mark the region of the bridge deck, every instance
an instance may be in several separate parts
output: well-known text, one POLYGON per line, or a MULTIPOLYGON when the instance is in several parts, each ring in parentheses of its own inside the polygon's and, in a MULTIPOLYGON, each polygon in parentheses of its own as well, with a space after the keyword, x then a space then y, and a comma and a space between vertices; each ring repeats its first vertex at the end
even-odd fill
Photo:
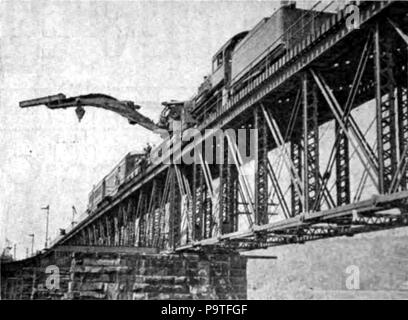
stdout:
MULTIPOLYGON (((229 102, 198 127, 203 134, 198 143, 209 139, 219 129, 254 125, 264 129, 268 138, 265 145, 257 145, 257 151, 266 150, 266 154, 281 148, 278 143, 290 144, 291 150, 301 146, 303 155, 297 164, 292 155, 283 161, 290 167, 292 190, 291 196, 292 204, 289 216, 280 221, 270 222, 265 217, 269 205, 260 203, 260 198, 266 191, 261 186, 272 184, 274 189, 279 189, 279 180, 276 184, 271 177, 273 168, 265 169, 266 182, 256 183, 254 198, 247 189, 245 178, 237 178, 237 188, 241 194, 234 201, 240 200, 249 210, 255 223, 246 228, 224 232, 220 230, 223 213, 199 206, 197 192, 203 192, 208 199, 212 184, 210 180, 219 178, 222 184, 223 166, 194 165, 190 166, 177 164, 181 158, 195 149, 195 145, 187 144, 180 153, 174 156, 169 151, 164 160, 174 160, 150 166, 143 176, 132 177, 113 199, 104 202, 95 213, 80 223, 54 245, 74 245, 78 242, 97 242, 100 237, 104 243, 119 241, 114 237, 134 239, 129 234, 135 231, 127 225, 135 224, 140 215, 135 208, 140 208, 132 200, 143 203, 142 194, 154 194, 155 182, 164 183, 174 170, 174 182, 181 169, 184 182, 172 185, 169 203, 173 203, 181 189, 191 189, 193 194, 186 220, 195 227, 182 227, 183 213, 178 209, 170 214, 165 240, 155 224, 165 219, 165 208, 154 204, 153 197, 147 200, 152 204, 143 209, 151 222, 148 237, 152 237, 150 245, 154 246, 154 237, 168 243, 159 247, 163 250, 182 251, 211 246, 218 246, 247 249, 301 242, 329 237, 353 234, 407 225, 408 221, 405 202, 408 198, 407 186, 403 176, 406 165, 404 149, 406 145, 402 120, 405 116, 405 104, 407 92, 407 44, 401 36, 407 30, 401 27, 405 22, 408 4, 401 1, 366 1, 360 5, 360 29, 354 29, 346 24, 347 14, 343 11, 332 17, 321 28, 301 43, 287 51, 285 55, 273 64, 253 71, 257 75, 244 87, 233 94, 229 102), (365 170, 378 184, 378 191, 366 201, 352 201, 348 190, 348 200, 340 200, 340 185, 335 195, 325 189, 325 175, 320 171, 318 156, 318 141, 309 142, 318 127, 331 121, 336 121, 336 134, 342 135, 347 147, 347 156, 341 161, 337 146, 333 147, 337 163, 336 177, 339 181, 345 171, 350 185, 350 164, 352 157, 348 153, 348 146, 358 145, 357 153, 365 170), (376 104, 377 124, 377 150, 368 144, 363 135, 359 134, 359 124, 350 122, 342 114, 348 107, 352 110, 371 100, 376 104), (291 114, 295 108, 297 94, 302 95, 303 115, 296 120, 294 133, 279 140, 279 132, 283 132, 291 123, 291 114), (309 109, 308 96, 314 89, 319 100, 314 120, 308 116, 309 109), (378 50, 389 50, 394 63, 388 65, 378 50), (123 237, 116 224, 110 220, 115 214, 126 231, 123 237), (197 173, 204 170, 205 186, 197 186, 197 173), (391 49, 383 47, 385 34, 392 40, 391 49), (133 210, 124 215, 122 206, 133 205, 133 210), (305 177, 318 180, 314 190, 305 177), (204 224, 212 225, 218 220, 218 232, 204 224), (392 74, 392 87, 383 77, 392 74), (397 158, 390 168, 388 156, 397 158), (110 228, 121 235, 109 236, 110 228), (310 202, 314 206, 313 210, 304 210, 310 202), (296 209, 296 200, 303 205, 303 209, 296 209), (183 232, 187 233, 187 241, 181 240, 183 232), (392 116, 393 108, 397 109, 398 117, 392 116), (330 205, 325 209, 322 198, 330 205), (394 107, 394 91, 398 96, 394 107), (310 127, 311 120, 315 121, 315 127, 310 127), (300 193, 295 190, 297 186, 303 189, 300 193), (386 129, 390 126, 391 139, 386 129), (209 213, 211 218, 209 222, 205 215, 209 213), (158 219, 154 211, 160 211, 158 219), (196 231, 195 222, 201 229, 196 231), (320 195, 316 200, 314 191, 320 195), (391 142, 391 149, 386 149, 391 142)), ((257 156, 257 182, 261 181, 262 167, 268 158, 260 153, 257 156)), ((213 200, 213 207, 222 197, 230 200, 230 194, 226 195, 220 190, 218 199, 213 200)), ((285 196, 278 203, 284 207, 285 196)), ((238 170, 242 163, 236 163, 238 170)))

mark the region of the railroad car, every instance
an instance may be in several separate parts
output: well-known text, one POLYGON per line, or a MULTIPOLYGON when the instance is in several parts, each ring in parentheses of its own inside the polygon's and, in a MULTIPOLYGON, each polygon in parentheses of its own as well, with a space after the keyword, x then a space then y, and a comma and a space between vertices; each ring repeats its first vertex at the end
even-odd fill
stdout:
POLYGON ((237 34, 225 43, 212 58, 212 73, 210 78, 211 82, 211 87, 216 88, 224 84, 228 84, 230 80, 231 72, 231 60, 235 51, 236 46, 239 46, 243 39, 247 39, 248 31, 246 31, 237 34))
POLYGON ((212 73, 204 78, 204 82, 200 85, 197 95, 193 98, 194 107, 191 112, 198 122, 203 121, 209 115, 214 113, 227 103, 230 95, 233 91, 238 90, 249 80, 263 69, 277 61, 288 49, 304 39, 322 25, 333 14, 319 11, 299 9, 294 2, 289 2, 275 11, 271 16, 263 19, 251 30, 239 33, 226 42, 212 58, 212 73))
POLYGON ((138 153, 128 153, 114 168, 111 172, 102 179, 91 191, 89 195, 88 204, 88 212, 90 213, 94 212, 103 201, 107 200, 115 195, 123 184, 128 176, 129 176, 133 173, 140 174, 140 164, 141 158, 145 155, 138 153))
POLYGON ((233 85, 242 80, 248 71, 268 59, 267 62, 272 63, 278 59, 285 53, 287 49, 297 44, 311 34, 322 25, 322 23, 333 15, 330 13, 296 8, 296 4, 292 3, 281 7, 269 17, 261 20, 236 47, 232 54, 231 67, 231 82, 228 84, 233 85))

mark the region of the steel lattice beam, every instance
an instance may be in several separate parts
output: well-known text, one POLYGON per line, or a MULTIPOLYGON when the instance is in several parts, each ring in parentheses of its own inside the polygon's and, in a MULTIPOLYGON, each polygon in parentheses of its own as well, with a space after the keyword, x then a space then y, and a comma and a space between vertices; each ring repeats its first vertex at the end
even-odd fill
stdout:
POLYGON ((268 131, 266 121, 260 108, 256 108, 254 112, 254 123, 256 139, 255 140, 256 147, 255 158, 255 222, 257 225, 268 224, 268 201, 269 203, 268 194, 268 154, 267 150, 268 138, 268 131))
MULTIPOLYGON (((302 142, 299 138, 298 140, 292 140, 291 143, 290 154, 290 158, 293 164, 294 169, 298 177, 302 177, 302 157, 303 151, 302 153, 303 147, 302 142)), ((297 187, 297 182, 292 179, 291 184, 291 202, 292 212, 291 216, 300 215, 303 211, 303 205, 304 201, 303 199, 303 195, 300 191, 300 188, 297 187)))
POLYGON ((395 62, 394 61, 392 40, 388 36, 384 37, 380 34, 380 28, 378 22, 376 26, 374 41, 375 45, 375 70, 376 92, 377 124, 377 140, 379 164, 379 189, 380 193, 388 193, 391 186, 392 180, 397 168, 396 116, 395 111, 395 91, 396 85, 394 75, 395 62))
POLYGON ((181 207, 180 203, 181 197, 179 187, 177 182, 176 175, 174 168, 171 168, 172 172, 172 176, 170 188, 170 211, 169 232, 170 230, 169 239, 169 247, 173 249, 180 245, 181 220, 181 207))
POLYGON ((302 166, 303 170, 304 196, 304 206, 303 211, 307 213, 315 208, 317 212, 320 208, 319 204, 317 203, 320 185, 319 152, 319 140, 318 115, 318 107, 317 94, 315 86, 308 78, 307 74, 304 74, 302 81, 303 103, 303 162, 302 166))

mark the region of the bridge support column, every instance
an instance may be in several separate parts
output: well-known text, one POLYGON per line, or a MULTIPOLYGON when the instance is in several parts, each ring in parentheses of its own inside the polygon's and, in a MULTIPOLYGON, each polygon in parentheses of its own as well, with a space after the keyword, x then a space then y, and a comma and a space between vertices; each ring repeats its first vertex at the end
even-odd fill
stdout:
POLYGON ((208 164, 202 154, 202 150, 196 150, 197 153, 196 158, 196 162, 193 167, 193 192, 192 196, 193 204, 192 208, 193 212, 193 227, 195 240, 200 240, 212 237, 214 232, 215 217, 213 215, 213 205, 214 191, 212 183, 212 175, 208 164))
POLYGON ((221 143, 224 145, 219 149, 222 154, 222 158, 220 166, 220 182, 219 195, 220 199, 219 214, 220 233, 222 234, 234 232, 238 230, 238 175, 237 168, 232 164, 232 160, 229 157, 227 142, 223 139, 221 143))
MULTIPOLYGON (((398 34, 398 41, 389 44, 388 47, 393 46, 392 54, 394 55, 395 67, 393 70, 393 75, 396 81, 397 90, 397 116, 398 120, 397 124, 398 132, 398 146, 399 146, 397 171, 394 175, 389 192, 391 193, 400 190, 406 190, 408 181, 408 37, 406 32, 395 22, 389 18, 387 20, 392 27, 394 34, 398 34)), ((389 36, 387 33, 387 41, 392 42, 388 40, 389 36)), ((382 41, 380 40, 378 45, 379 47, 382 41)))
POLYGON ((395 65, 393 49, 393 39, 381 33, 379 24, 377 23, 375 31, 374 41, 375 49, 375 71, 376 93, 377 121, 377 131, 379 170, 379 189, 380 193, 389 193, 392 181, 397 169, 397 143, 396 136, 397 128, 395 108, 395 93, 396 83, 394 75, 394 71, 395 65))
POLYGON ((201 164, 195 163, 193 167, 193 240, 198 241, 204 239, 203 230, 203 219, 205 207, 206 192, 206 188, 203 170, 201 164))
POLYGON ((199 160, 202 170, 200 171, 204 180, 205 186, 203 196, 203 201, 202 224, 201 223, 202 231, 202 237, 205 239, 211 238, 214 234, 214 228, 216 225, 215 217, 213 216, 215 196, 215 192, 213 184, 212 172, 205 156, 201 153, 199 153, 199 160))
POLYGON ((302 81, 303 111, 303 165, 302 163, 303 171, 304 197, 304 206, 303 211, 307 213, 311 211, 319 211, 320 205, 317 198, 320 190, 320 179, 319 156, 319 138, 318 115, 318 104, 316 86, 309 79, 308 75, 304 74, 302 81))
POLYGON ((268 213, 269 201, 268 196, 269 192, 268 187, 268 151, 267 147, 268 141, 268 131, 266 121, 260 108, 256 108, 254 111, 254 115, 255 143, 255 211, 255 224, 260 225, 268 224, 268 213))
POLYGON ((150 201, 149 206, 149 223, 148 242, 148 246, 157 246, 158 236, 160 232, 160 220, 161 210, 160 206, 163 190, 163 181, 156 179, 154 179, 152 189, 150 201))
MULTIPOLYGON (((294 166, 294 169, 298 177, 302 177, 302 157, 303 151, 302 153, 303 146, 301 141, 302 140, 299 139, 291 141, 290 155, 291 159, 294 166)), ((301 214, 303 210, 302 199, 303 195, 298 191, 301 191, 297 187, 295 181, 291 181, 291 203, 292 211, 291 216, 295 216, 301 214)))
POLYGON ((176 175, 174 168, 171 168, 172 172, 171 171, 172 176, 170 188, 170 210, 169 233, 169 245, 170 249, 174 249, 180 245, 180 238, 181 216, 181 204, 180 200, 181 200, 179 187, 177 182, 176 175))
POLYGON ((146 217, 148 202, 147 195, 146 197, 147 191, 143 189, 139 191, 138 205, 136 213, 136 217, 138 218, 138 229, 136 233, 138 246, 143 247, 147 246, 146 235, 147 224, 146 221, 146 217))
POLYGON ((336 123, 335 132, 336 137, 338 137, 339 141, 338 146, 335 157, 336 161, 336 186, 337 206, 345 205, 350 203, 350 174, 349 151, 349 142, 347 137, 344 132, 342 132, 340 127, 338 123, 336 123))

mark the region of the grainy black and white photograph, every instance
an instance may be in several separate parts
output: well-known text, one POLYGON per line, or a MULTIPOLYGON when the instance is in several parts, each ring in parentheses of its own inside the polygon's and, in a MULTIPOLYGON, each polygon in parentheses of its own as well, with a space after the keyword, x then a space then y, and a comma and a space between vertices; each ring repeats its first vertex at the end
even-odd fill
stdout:
POLYGON ((252 306, 246 300, 408 300, 408 1, 392 1, 166 0, 0 0, 0 300, 164 300, 157 314, 192 318, 200 315, 245 315, 252 306), (214 300, 203 307, 174 304, 173 300, 214 300), (218 300, 237 300, 221 305, 218 300))

